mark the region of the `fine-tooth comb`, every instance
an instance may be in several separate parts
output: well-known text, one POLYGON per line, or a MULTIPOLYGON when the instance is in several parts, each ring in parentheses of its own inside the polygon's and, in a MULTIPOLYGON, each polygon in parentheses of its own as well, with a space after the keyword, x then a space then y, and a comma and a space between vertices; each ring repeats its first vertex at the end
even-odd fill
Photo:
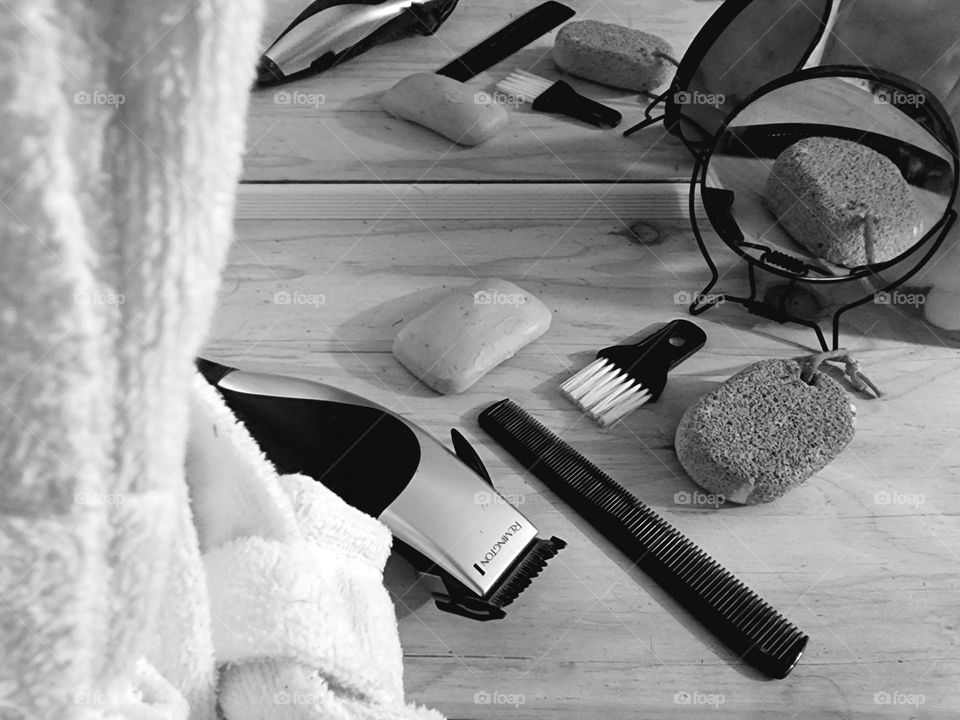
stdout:
POLYGON ((744 660, 773 679, 785 678, 797 663, 808 642, 808 636, 655 512, 511 400, 504 399, 488 407, 479 416, 479 425, 522 464, 577 511, 744 660))
POLYGON ((561 384, 560 391, 600 425, 606 427, 647 402, 655 402, 666 385, 667 373, 702 347, 707 339, 705 333, 693 323, 685 320, 675 320, 637 343, 605 348, 598 352, 596 360, 561 384))

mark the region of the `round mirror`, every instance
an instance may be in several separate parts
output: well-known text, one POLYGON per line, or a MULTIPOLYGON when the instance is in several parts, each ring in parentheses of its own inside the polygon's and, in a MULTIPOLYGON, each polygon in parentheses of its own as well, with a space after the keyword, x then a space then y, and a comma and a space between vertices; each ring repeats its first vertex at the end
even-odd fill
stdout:
POLYGON ((781 275, 812 281, 829 282, 867 276, 904 260, 934 236, 941 239, 958 189, 957 139, 947 115, 935 97, 904 79, 864 68, 827 67, 801 71, 767 85, 734 110, 718 132, 700 167, 700 194, 710 223, 727 245, 754 264, 781 275))
POLYGON ((679 136, 693 149, 701 147, 711 139, 732 110, 758 89, 772 81, 802 68, 823 36, 833 7, 832 0, 735 0, 724 3, 699 32, 681 61, 666 101, 665 125, 670 132, 679 136))

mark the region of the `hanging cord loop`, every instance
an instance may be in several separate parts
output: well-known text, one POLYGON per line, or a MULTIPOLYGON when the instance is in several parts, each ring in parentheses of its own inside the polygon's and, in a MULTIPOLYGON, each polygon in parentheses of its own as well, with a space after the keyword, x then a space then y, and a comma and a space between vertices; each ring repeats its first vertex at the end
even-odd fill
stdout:
POLYGON ((843 363, 845 376, 852 387, 859 392, 872 393, 876 398, 880 398, 884 395, 875 384, 861 372, 859 364, 845 348, 831 351, 819 353, 798 359, 801 365, 801 379, 808 383, 812 382, 815 374, 823 363, 828 362, 843 363))

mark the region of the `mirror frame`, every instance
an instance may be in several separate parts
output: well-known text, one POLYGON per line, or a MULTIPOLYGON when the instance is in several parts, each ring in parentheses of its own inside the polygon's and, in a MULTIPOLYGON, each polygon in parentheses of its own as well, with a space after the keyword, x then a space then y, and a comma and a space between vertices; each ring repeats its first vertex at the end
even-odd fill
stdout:
POLYGON ((712 139, 708 150, 695 156, 696 160, 690 184, 689 213, 696 241, 711 273, 711 280, 694 298, 688 309, 692 315, 697 315, 722 302, 734 302, 744 305, 750 312, 778 322, 794 322, 814 329, 824 351, 829 349, 819 323, 792 315, 781 301, 780 307, 772 306, 757 298, 756 270, 763 270, 796 282, 817 283, 834 283, 869 278, 881 284, 864 297, 842 306, 834 313, 832 323, 833 336, 832 349, 839 348, 839 320, 843 313, 901 285, 914 276, 936 253, 957 218, 955 207, 960 181, 960 154, 956 130, 949 115, 939 99, 928 90, 906 78, 880 69, 860 66, 828 65, 803 69, 776 79, 756 90, 730 113, 712 139), (734 224, 719 221, 715 214, 708 218, 710 229, 719 235, 724 244, 747 262, 750 293, 747 297, 720 294, 708 295, 719 280, 719 272, 706 246, 698 218, 698 201, 707 187, 707 175, 710 159, 734 120, 750 105, 763 96, 788 85, 826 77, 848 77, 883 83, 906 93, 923 95, 925 112, 936 119, 939 127, 934 129, 922 125, 944 148, 953 159, 953 175, 950 196, 940 220, 906 251, 897 257, 885 262, 853 268, 851 274, 836 276, 812 276, 797 272, 797 261, 773 250, 758 258, 744 251, 735 240, 739 230, 734 224), (880 273, 906 261, 916 254, 920 255, 916 264, 892 281, 881 278, 880 273))

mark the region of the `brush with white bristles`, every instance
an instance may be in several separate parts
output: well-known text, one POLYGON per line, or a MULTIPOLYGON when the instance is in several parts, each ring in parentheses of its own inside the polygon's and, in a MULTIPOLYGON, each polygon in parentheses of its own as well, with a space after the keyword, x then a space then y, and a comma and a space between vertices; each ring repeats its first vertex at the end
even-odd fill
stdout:
POLYGON ((517 70, 495 85, 499 91, 515 98, 520 102, 530 102, 533 111, 564 114, 598 127, 616 127, 623 118, 620 113, 609 107, 583 96, 562 80, 554 82, 522 70, 517 70))
POLYGON ((675 320, 636 344, 608 347, 598 352, 596 360, 562 384, 559 390, 600 425, 606 427, 646 403, 657 399, 665 387, 668 372, 703 346, 707 337, 700 328, 687 320, 675 320))

